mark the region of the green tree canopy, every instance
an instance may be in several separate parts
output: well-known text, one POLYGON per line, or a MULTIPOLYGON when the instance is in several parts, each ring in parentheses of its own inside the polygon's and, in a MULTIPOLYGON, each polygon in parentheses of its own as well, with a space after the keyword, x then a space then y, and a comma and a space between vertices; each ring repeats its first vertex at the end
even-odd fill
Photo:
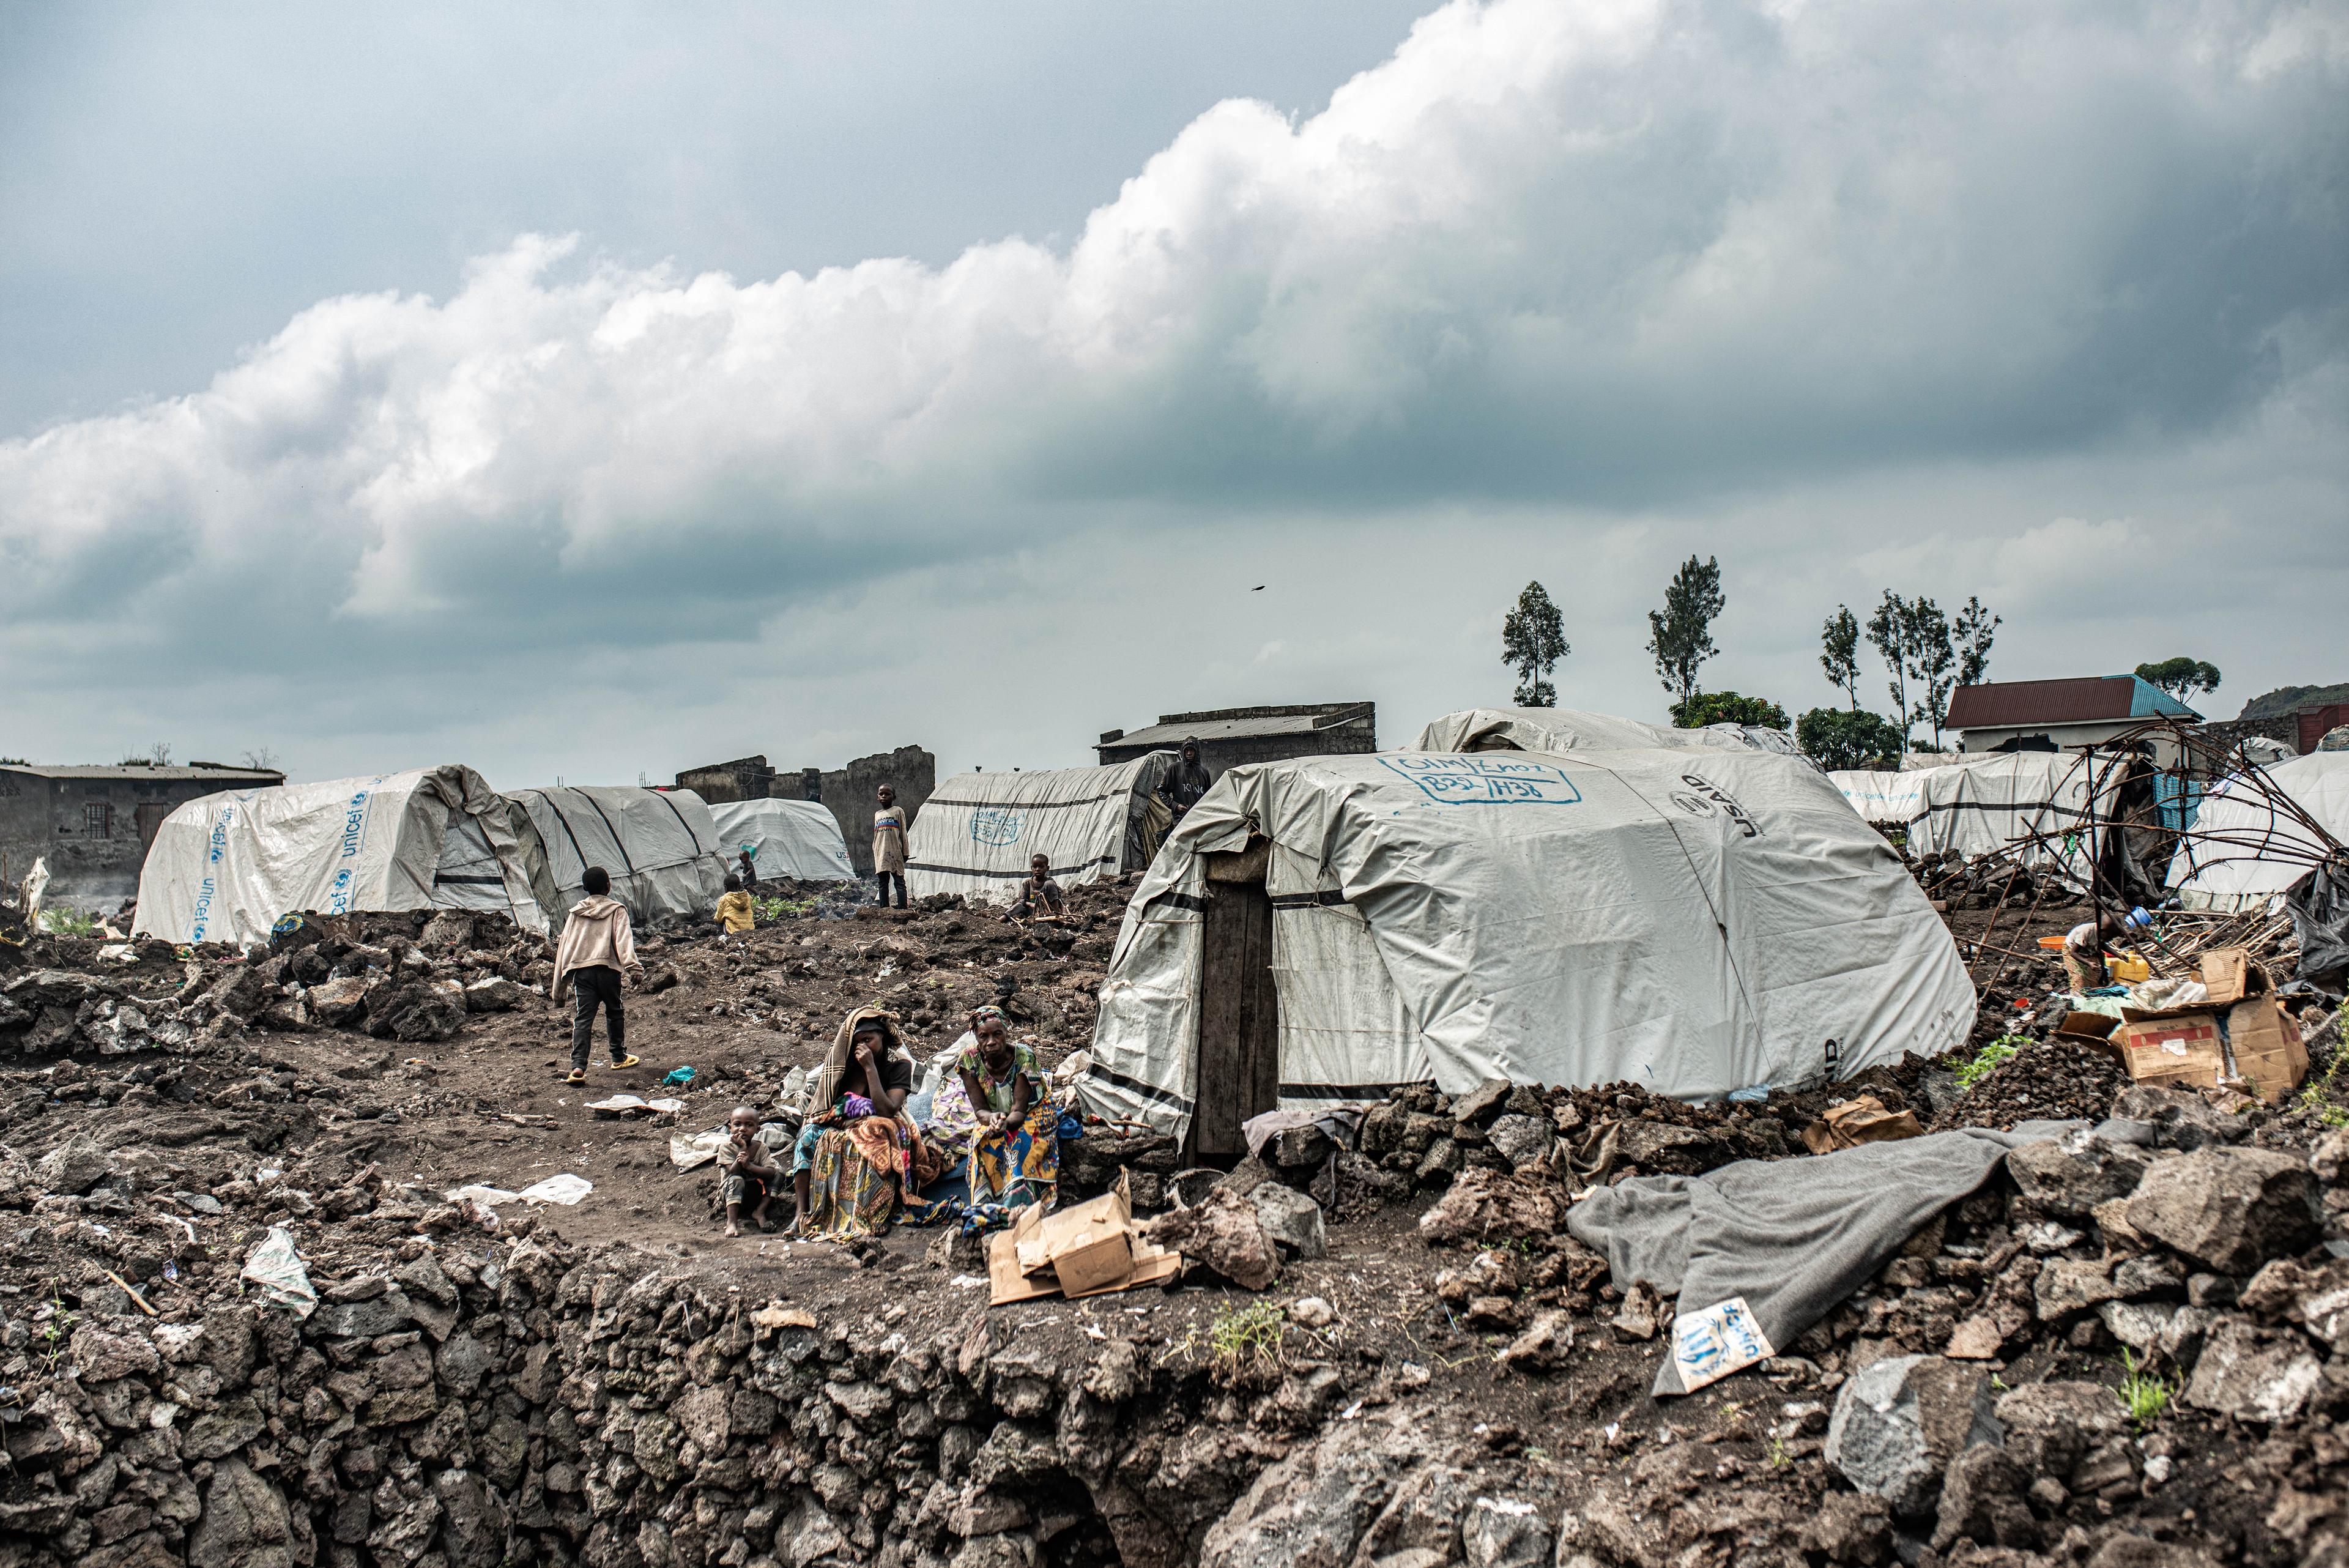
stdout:
POLYGON ((2137 676, 2167 692, 2182 702, 2192 693, 2214 691, 2221 682, 2220 670, 2207 661, 2180 657, 2140 664, 2134 671, 2137 676))
POLYGON ((1697 693, 1698 670, 1703 661, 1719 651, 1708 630, 1725 605, 1717 557, 1700 563, 1692 554, 1668 584, 1664 609, 1650 612, 1651 640, 1648 646, 1665 690, 1683 703, 1697 693))
POLYGON ((1804 753, 1826 769, 1897 768, 1907 741, 1904 732, 1871 711, 1816 708, 1804 713, 1795 726, 1796 742, 1804 753))
POLYGON ((1516 670, 1519 679, 1514 693, 1515 704, 1521 707, 1556 707, 1556 689, 1547 678, 1558 661, 1572 651, 1563 634, 1561 613, 1538 580, 1529 583, 1504 620, 1502 662, 1516 670))
POLYGON ((1784 730, 1789 725, 1785 710, 1766 699, 1744 697, 1733 691, 1699 693, 1671 706, 1674 727, 1697 728, 1718 722, 1759 725, 1784 730))
POLYGON ((1847 607, 1839 605, 1837 612, 1826 618, 1823 626, 1821 665, 1831 683, 1847 693, 1851 709, 1857 711, 1858 650, 1859 625, 1847 607))

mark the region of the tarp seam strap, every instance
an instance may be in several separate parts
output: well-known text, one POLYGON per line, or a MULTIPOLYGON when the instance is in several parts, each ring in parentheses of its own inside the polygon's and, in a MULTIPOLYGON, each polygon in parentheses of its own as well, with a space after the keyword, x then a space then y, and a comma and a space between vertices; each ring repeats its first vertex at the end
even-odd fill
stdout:
POLYGON ((1067 801, 965 800, 931 796, 922 804, 925 809, 939 805, 1002 810, 1017 809, 1020 810, 1052 809, 1093 805, 1132 794, 1134 790, 1129 788, 1085 798, 1067 801))
POLYGON ((622 836, 618 834, 616 827, 592 795, 585 795, 583 792, 579 792, 589 805, 604 822, 616 847, 622 857, 627 874, 632 880, 637 874, 622 836))
POLYGON ((1181 1112, 1189 1113, 1195 1102, 1171 1091, 1127 1076, 1096 1061, 1087 1071, 1086 1076, 1098 1078, 1135 1096, 1166 1105, 1181 1112))
POLYGON ((545 800, 549 808, 556 816, 574 849, 583 870, 591 864, 569 823, 554 796, 554 792, 542 792, 541 798, 545 800))
POLYGON ((1279 1097, 1296 1099, 1343 1100, 1355 1099, 1374 1100, 1383 1098, 1403 1088, 1419 1086, 1436 1087, 1435 1080, 1429 1078, 1398 1083, 1355 1085, 1300 1084, 1280 1083, 1278 1091, 1279 1097))
POLYGON ((652 792, 669 808, 682 828, 687 831, 689 842, 693 844, 697 857, 702 853, 716 853, 714 848, 707 849, 699 844, 698 835, 669 798, 667 792, 656 790, 652 792))
MULTIPOLYGON (((1023 878, 1030 875, 1027 868, 1005 869, 969 867, 928 862, 907 862, 906 870, 938 874, 995 879, 1023 878)), ((1119 857, 1106 855, 1066 867, 1049 867, 1049 874, 1055 877, 1067 876, 1112 864, 1119 857)))

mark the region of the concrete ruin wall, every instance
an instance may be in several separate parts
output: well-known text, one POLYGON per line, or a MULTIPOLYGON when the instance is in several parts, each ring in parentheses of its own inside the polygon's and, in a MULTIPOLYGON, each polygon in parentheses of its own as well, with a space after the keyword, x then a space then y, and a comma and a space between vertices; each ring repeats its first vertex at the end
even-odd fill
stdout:
POLYGON ((909 828, 919 807, 935 792, 936 765, 934 755, 919 746, 906 745, 891 752, 857 758, 840 769, 820 772, 820 795, 808 796, 802 784, 803 775, 817 770, 790 769, 777 771, 773 795, 792 798, 817 798, 831 810, 841 826, 852 863, 860 876, 870 876, 874 869, 872 853, 873 823, 877 788, 885 782, 894 785, 909 828))
POLYGON ((777 775, 762 754, 680 772, 676 778, 677 788, 691 790, 709 804, 744 801, 795 792, 776 789, 777 775))
POLYGON ((1204 1377, 1157 1370, 1135 1342, 1033 1331, 1013 1342, 1004 1317, 976 1306, 957 1327, 912 1335, 882 1317, 827 1323, 622 1249, 603 1254, 471 1232, 432 1242, 411 1236, 374 1272, 316 1282, 324 1300, 309 1318, 219 1293, 199 1322, 149 1322, 108 1284, 84 1292, 68 1332, 12 1394, 4 1433, 12 1472, 0 1508, 0 1561, 18 1568, 492 1568, 533 1563, 605 1568, 745 1568, 823 1562, 945 1565, 977 1544, 985 1562, 1036 1563, 1040 1539, 1061 1538, 1053 1556, 1155 1568, 1195 1559, 1201 1538, 1268 1456, 1173 1440, 1211 1393, 1204 1377))
POLYGON ((46 898, 52 906, 110 910, 135 893, 152 831, 178 805, 225 790, 254 787, 274 780, 231 773, 219 779, 141 778, 136 775, 51 778, 36 772, 0 768, 0 856, 10 881, 21 880, 36 858, 45 858, 51 879, 46 898), (103 807, 94 820, 90 806, 103 807), (148 814, 142 833, 141 808, 148 814))

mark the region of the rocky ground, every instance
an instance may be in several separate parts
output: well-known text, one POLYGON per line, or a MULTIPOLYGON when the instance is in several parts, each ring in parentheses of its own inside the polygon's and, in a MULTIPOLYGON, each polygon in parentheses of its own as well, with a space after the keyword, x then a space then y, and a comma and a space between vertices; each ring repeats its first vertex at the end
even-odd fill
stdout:
MULTIPOLYGON (((2051 966, 2028 957, 1985 999, 1983 1040, 2023 1033, 2020 1053, 1967 1090, 1950 1062, 1878 1069, 1832 1092, 1691 1108, 1628 1089, 1412 1091, 1375 1108, 1350 1140, 1299 1128, 1231 1173, 1181 1172, 1165 1140, 1096 1128, 1069 1150, 1071 1189, 1093 1190, 1125 1168, 1136 1199, 1192 1263, 1174 1288, 986 1309, 971 1246, 916 1230, 860 1250, 717 1235, 709 1172, 672 1167, 669 1136, 715 1125, 738 1099, 771 1106, 791 1070, 817 1062, 847 1008, 880 999, 926 1054, 953 1039, 968 1006, 1006 996, 1054 1063, 1083 1044, 1124 888, 1081 890, 1071 926, 1027 934, 969 909, 790 915, 730 946, 680 928, 643 941, 647 985, 627 997, 636 1070, 563 1085, 568 1023, 543 1001, 544 945, 489 922, 377 917, 306 929, 274 956, 37 938, 0 975, 0 1568, 92 1562, 103 1568, 492 1568, 527 1562, 655 1568, 837 1563, 1342 1564, 2079 1563, 2349 1562, 2349 1113, 2327 1083, 2289 1108, 2127 1088, 2044 1035, 2051 966), (1682 1399, 1648 1397, 1675 1303, 1609 1285, 1605 1263, 1562 1230, 1569 1189, 1643 1174, 1697 1174, 1738 1159, 1805 1159, 1801 1134, 1829 1104, 1863 1091, 1935 1127, 2116 1116, 2101 1134, 2033 1145, 1885 1264, 1874 1281, 1777 1357, 1682 1399), (294 1240, 322 1303, 299 1318, 237 1275, 273 1226, 294 1240), (514 1189, 565 1171, 595 1183, 577 1208, 450 1203, 442 1192, 468 1181, 514 1189), (622 1088, 649 1097, 679 1065, 697 1070, 676 1121, 598 1118, 583 1103, 622 1088)), ((2024 951, 2078 917, 2049 908, 2031 927, 2004 913, 1993 940, 2024 951)), ((2312 1048, 2329 1070, 2338 1032, 2312 1009, 2312 1048)), ((1988 908, 1949 916, 1961 944, 1979 941, 1988 908)))

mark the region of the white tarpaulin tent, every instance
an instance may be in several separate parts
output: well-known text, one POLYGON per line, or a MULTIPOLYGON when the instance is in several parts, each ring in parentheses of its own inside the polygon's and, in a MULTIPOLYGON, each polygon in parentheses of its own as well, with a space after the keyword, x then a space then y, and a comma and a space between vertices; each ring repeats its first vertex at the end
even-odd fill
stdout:
POLYGON ((585 786, 518 791, 512 795, 527 811, 543 843, 559 897, 549 912, 551 928, 558 931, 569 910, 585 894, 582 877, 588 866, 601 866, 612 878, 611 896, 627 908, 636 921, 647 922, 665 915, 708 916, 722 893, 724 871, 719 857, 720 839, 708 805, 694 792, 624 786, 585 786))
POLYGON ((549 929, 542 904, 556 892, 543 847, 527 815, 470 768, 452 764, 375 777, 222 793, 181 804, 160 826, 142 869, 134 931, 176 942, 265 940, 275 920, 286 914, 460 908, 506 912, 527 929, 549 929))
POLYGON ((1112 766, 1035 772, 977 773, 950 777, 921 805, 909 835, 907 889, 911 898, 947 892, 1008 903, 1035 853, 1047 855, 1053 877, 1066 885, 1087 883, 1147 866, 1171 815, 1154 793, 1179 753, 1157 750, 1132 762, 1112 766))
POLYGON ((1570 710, 1515 708, 1468 710, 1446 715, 1427 724, 1412 750, 1439 752, 1477 752, 1505 750, 1553 753, 1595 749, 1756 750, 1799 756, 1799 747, 1786 732, 1764 726, 1722 723, 1692 729, 1661 727, 1618 717, 1570 710))
POLYGON ((1837 772, 1829 775, 1853 808, 1872 824, 1906 828, 1907 848, 1915 857, 1953 850, 1967 860, 2003 848, 2026 833, 2047 836, 2023 849, 2024 865, 2058 864, 2075 882, 2085 886, 2085 849, 2092 784, 2098 824, 2111 821, 2134 761, 2088 753, 2021 752, 1986 761, 1907 772, 1837 772))
POLYGON ((1271 905, 1270 969, 1278 1000, 1278 1103, 1286 1109, 1373 1096, 1392 1084, 1430 1079, 1454 1093, 1488 1078, 1588 1085, 1627 1079, 1681 1098, 1843 1076, 1910 1051, 1935 1055, 1965 1042, 1975 1018, 1974 992, 1951 939, 1899 859, 1807 762, 1757 751, 1393 753, 1235 766, 1173 832, 1129 907, 1103 990, 1084 1098, 1102 1114, 1134 1117, 1184 1137, 1202 1092, 1198 1068, 1210 900, 1225 895, 1205 857, 1269 839, 1262 891, 1271 905))
POLYGON ((755 846, 754 864, 761 877, 781 877, 807 881, 853 880, 856 877, 839 824, 829 808, 817 802, 772 797, 711 804, 709 808, 728 866, 744 846, 755 846))
MULTIPOLYGON (((2332 851, 2321 836, 2287 810, 2271 803, 2251 782, 2239 777, 2216 782, 2201 799, 2193 836, 2182 839, 2170 865, 2168 882, 2184 908, 2230 910, 2245 908, 2281 895, 2315 868, 2332 851)), ((2336 841, 2349 845, 2349 752, 2316 752, 2260 769, 2267 789, 2285 795, 2336 841)))

